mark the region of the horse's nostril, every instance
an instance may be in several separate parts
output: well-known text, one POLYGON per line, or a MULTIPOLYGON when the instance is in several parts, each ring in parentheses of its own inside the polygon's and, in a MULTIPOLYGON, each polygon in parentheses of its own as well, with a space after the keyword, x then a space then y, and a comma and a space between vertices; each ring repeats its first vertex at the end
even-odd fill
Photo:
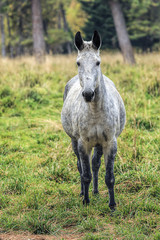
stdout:
POLYGON ((91 96, 93 99, 94 93, 94 92, 92 92, 91 96))
POLYGON ((89 102, 93 99, 94 95, 94 91, 90 90, 86 91, 84 91, 83 90, 82 95, 87 102, 89 102))

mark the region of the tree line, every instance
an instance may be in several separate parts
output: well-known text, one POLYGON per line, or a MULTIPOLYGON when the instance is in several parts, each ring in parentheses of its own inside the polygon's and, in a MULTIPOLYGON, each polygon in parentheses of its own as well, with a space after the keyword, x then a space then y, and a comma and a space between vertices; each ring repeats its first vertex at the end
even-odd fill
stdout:
POLYGON ((90 40, 94 30, 98 30, 102 36, 103 48, 114 49, 120 48, 126 61, 131 63, 135 62, 133 54, 132 46, 144 51, 159 50, 160 44, 160 0, 30 0, 18 0, 14 1, 10 0, 0 0, 0 15, 1 49, 1 55, 12 57, 35 53, 37 59, 43 59, 46 53, 70 53, 74 50, 73 43, 74 34, 79 30, 83 33, 86 39, 90 40))

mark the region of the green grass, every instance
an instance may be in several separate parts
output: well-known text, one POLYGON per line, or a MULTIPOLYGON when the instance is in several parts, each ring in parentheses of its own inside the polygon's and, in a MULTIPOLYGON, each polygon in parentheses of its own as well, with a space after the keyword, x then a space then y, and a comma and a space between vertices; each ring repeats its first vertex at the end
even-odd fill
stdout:
POLYGON ((99 175, 99 196, 92 196, 92 182, 90 188, 90 206, 83 207, 82 200, 79 196, 80 188, 80 179, 77 167, 76 158, 72 151, 69 137, 63 131, 60 120, 60 116, 63 103, 62 97, 66 82, 77 72, 75 65, 75 56, 67 57, 58 56, 48 59, 44 66, 35 66, 33 59, 5 60, 0 60, 1 67, 0 72, 0 232, 15 231, 29 231, 36 234, 51 234, 57 236, 71 234, 74 240, 74 235, 82 233, 81 239, 91 240, 102 239, 160 239, 159 229, 160 225, 159 215, 160 211, 160 161, 159 149, 160 137, 160 110, 159 106, 160 98, 160 62, 157 55, 137 56, 137 66, 124 65, 119 56, 105 53, 102 57, 102 66, 103 72, 114 81, 125 103, 127 118, 126 126, 118 141, 118 152, 115 163, 115 195, 118 209, 112 214, 108 206, 108 192, 104 181, 105 171, 103 160, 99 175))

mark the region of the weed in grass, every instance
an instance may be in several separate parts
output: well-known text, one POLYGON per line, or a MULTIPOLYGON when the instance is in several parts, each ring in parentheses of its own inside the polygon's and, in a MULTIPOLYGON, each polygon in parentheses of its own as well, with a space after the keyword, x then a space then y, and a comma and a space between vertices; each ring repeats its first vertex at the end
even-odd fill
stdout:
POLYGON ((80 224, 79 227, 79 231, 84 232, 88 231, 89 232, 96 232, 102 228, 101 224, 98 223, 96 218, 90 218, 86 217, 88 218, 83 218, 83 219, 80 224))
POLYGON ((3 207, 3 209, 7 207, 9 203, 9 199, 8 196, 4 195, 2 196, 0 196, 0 209, 2 209, 3 207))
POLYGON ((54 216, 44 209, 40 209, 39 211, 34 211, 32 210, 23 220, 26 226, 29 230, 35 234, 48 234, 52 232, 53 226, 54 216))
POLYGON ((0 93, 0 97, 1 99, 12 95, 12 92, 10 88, 6 86, 6 87, 1 90, 0 93))
POLYGON ((156 82, 155 80, 150 86, 148 86, 147 90, 147 94, 152 95, 150 96, 156 97, 160 96, 160 80, 159 82, 156 78, 156 82))
POLYGON ((160 238, 160 234, 158 230, 153 236, 153 239, 155 240, 159 240, 160 238))
POLYGON ((139 129, 151 131, 156 127, 154 123, 151 119, 146 119, 138 117, 134 118, 136 119, 130 119, 129 118, 128 123, 130 123, 131 127, 133 128, 135 127, 139 129))
POLYGON ((15 107, 15 99, 13 97, 9 96, 8 96, 4 98, 0 101, 0 105, 2 109, 2 113, 3 111, 4 113, 6 108, 11 108, 15 107))
POLYGON ((110 239, 109 237, 108 239, 109 235, 107 238, 107 234, 105 237, 96 236, 93 234, 90 233, 86 234, 86 236, 82 239, 85 240, 99 240, 110 239))
POLYGON ((149 189, 149 195, 152 197, 154 197, 160 200, 160 185, 157 185, 153 186, 153 187, 149 189))

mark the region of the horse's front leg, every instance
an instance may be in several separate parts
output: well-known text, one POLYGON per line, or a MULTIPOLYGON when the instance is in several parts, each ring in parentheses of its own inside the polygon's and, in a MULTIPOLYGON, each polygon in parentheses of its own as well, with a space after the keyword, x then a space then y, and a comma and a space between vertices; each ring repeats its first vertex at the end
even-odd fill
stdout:
POLYGON ((81 180, 81 189, 80 196, 84 195, 84 188, 82 178, 82 169, 81 165, 80 158, 78 150, 78 144, 77 140, 73 139, 72 140, 72 146, 73 150, 77 157, 77 167, 80 174, 81 180))
POLYGON ((93 193, 96 194, 98 193, 98 173, 101 163, 101 158, 103 153, 102 148, 102 146, 101 145, 97 145, 94 149, 94 154, 92 160, 92 164, 93 180, 93 193))
POLYGON ((84 188, 84 197, 83 204, 89 204, 90 200, 89 199, 89 187, 92 177, 90 169, 90 157, 91 149, 86 149, 85 145, 84 144, 80 139, 78 142, 78 150, 80 158, 81 165, 82 169, 82 180, 84 188))
POLYGON ((114 210, 116 205, 114 195, 114 185, 115 181, 114 174, 114 161, 117 151, 117 142, 116 137, 115 139, 111 141, 108 145, 108 146, 103 147, 103 150, 105 162, 106 171, 105 182, 108 188, 109 194, 109 205, 110 209, 114 210))

